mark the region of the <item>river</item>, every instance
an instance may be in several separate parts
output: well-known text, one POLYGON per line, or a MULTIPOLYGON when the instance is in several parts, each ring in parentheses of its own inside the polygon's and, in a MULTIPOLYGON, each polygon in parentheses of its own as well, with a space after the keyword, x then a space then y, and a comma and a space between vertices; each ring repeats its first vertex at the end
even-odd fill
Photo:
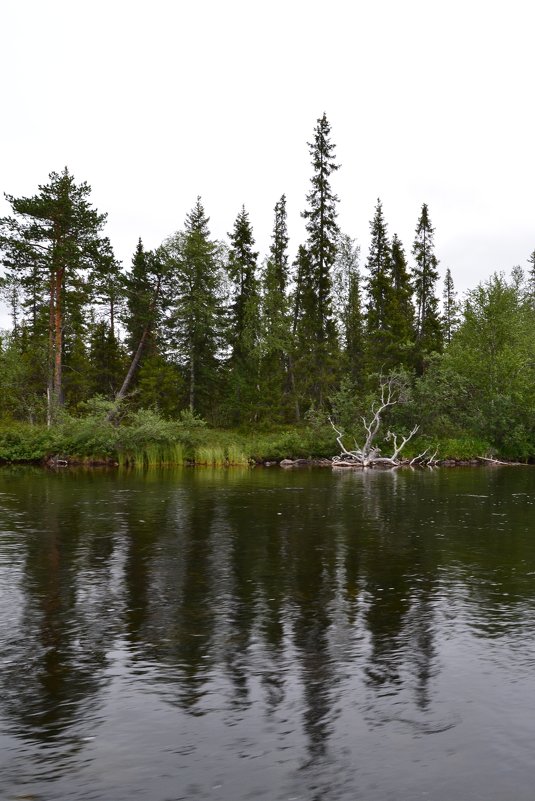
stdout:
POLYGON ((533 801, 535 777, 535 467, 377 471, 283 470, 275 467, 249 470, 176 469, 135 472, 5 468, 0 471, 0 798, 45 801, 241 801, 261 799, 268 801, 533 801))

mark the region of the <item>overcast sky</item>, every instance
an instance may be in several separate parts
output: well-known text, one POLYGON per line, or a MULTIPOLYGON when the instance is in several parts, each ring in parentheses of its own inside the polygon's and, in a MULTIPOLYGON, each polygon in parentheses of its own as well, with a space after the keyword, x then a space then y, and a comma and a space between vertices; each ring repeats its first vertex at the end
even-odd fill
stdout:
MULTIPOLYGON (((381 197, 390 233, 398 232, 409 253, 421 204, 427 202, 436 232, 436 247, 442 273, 450 266, 458 290, 466 289, 496 271, 523 264, 535 246, 535 178, 532 155, 535 146, 534 53, 535 4, 530 0, 501 2, 470 0, 301 1, 217 0, 138 2, 134 0, 1 0, 0 9, 1 127, 0 190, 16 195, 33 194, 51 171, 67 165, 77 180, 90 183, 96 208, 109 213, 107 232, 120 259, 129 264, 138 236, 151 248, 179 228, 198 194, 202 195, 215 237, 225 237, 243 203, 248 209, 261 255, 268 247, 275 203, 283 192, 287 194, 292 255, 303 238, 302 211, 311 173, 308 148, 317 118, 326 111, 341 168, 332 180, 340 199, 340 226, 360 243, 364 262, 369 240, 369 224, 377 197, 381 197)), ((0 215, 10 211, 1 195, 0 215)))

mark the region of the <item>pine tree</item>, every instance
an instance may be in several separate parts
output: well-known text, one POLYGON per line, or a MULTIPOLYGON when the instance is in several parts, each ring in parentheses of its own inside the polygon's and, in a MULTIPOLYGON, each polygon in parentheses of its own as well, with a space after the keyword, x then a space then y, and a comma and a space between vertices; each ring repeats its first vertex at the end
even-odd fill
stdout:
POLYGON ((441 326, 435 287, 438 279, 438 261, 434 253, 434 229, 431 224, 427 204, 423 203, 419 220, 418 220, 412 253, 415 261, 413 272, 413 281, 416 298, 416 342, 418 354, 418 362, 419 370, 423 369, 423 362, 425 355, 434 351, 441 352, 443 343, 441 326))
POLYGON ((394 291, 392 257, 392 252, 387 233, 387 225, 384 219, 382 204, 379 198, 375 210, 374 217, 370 223, 371 235, 371 241, 367 264, 368 275, 367 284, 367 302, 366 327, 368 354, 368 371, 371 372, 384 369, 390 362, 390 353, 393 340, 392 329, 392 313, 394 302, 394 291))
POLYGON ((301 214, 306 221, 307 241, 306 247, 310 266, 310 275, 311 291, 306 299, 307 305, 306 313, 314 323, 314 368, 313 399, 321 406, 334 379, 334 361, 337 351, 336 330, 332 315, 331 270, 335 260, 339 229, 336 220, 337 216, 336 205, 339 198, 332 192, 330 181, 331 174, 340 168, 334 157, 335 145, 330 142, 331 129, 325 114, 318 120, 314 133, 314 140, 309 146, 313 170, 311 181, 312 187, 307 196, 308 208, 301 214))
POLYGON ((460 318, 459 314, 460 310, 455 290, 450 268, 447 268, 444 282, 443 295, 443 313, 442 317, 443 323, 443 334, 445 343, 450 344, 452 336, 459 326, 460 318))
POLYGON ((289 389, 288 382, 288 361, 291 339, 289 300, 287 294, 289 268, 288 263, 288 241, 286 203, 286 198, 283 194, 274 209, 274 225, 269 255, 266 262, 262 285, 262 354, 260 382, 263 405, 268 408, 272 417, 284 414, 284 408, 289 389))
POLYGON ((169 284, 173 298, 169 309, 167 322, 169 343, 185 375, 189 389, 188 400, 190 411, 205 415, 211 408, 215 396, 214 389, 217 383, 218 371, 218 353, 221 349, 222 325, 222 280, 218 244, 211 239, 208 218, 199 196, 195 205, 186 218, 184 230, 167 240, 163 246, 169 275, 169 284))
POLYGON ((228 261, 228 272, 233 291, 233 296, 230 307, 230 324, 228 328, 229 344, 231 348, 230 365, 230 403, 234 419, 237 423, 244 415, 256 416, 256 405, 258 401, 259 335, 259 290, 257 274, 257 263, 258 253, 253 249, 255 243, 248 213, 243 206, 236 219, 230 236, 230 247, 228 261))
POLYGON ((56 409, 63 404, 64 396, 63 380, 65 325, 65 310, 70 303, 71 309, 85 301, 84 274, 103 258, 104 245, 101 233, 107 216, 94 210, 88 200, 91 190, 87 183, 76 184, 66 167, 62 173, 50 173, 48 184, 39 186, 38 194, 32 197, 20 197, 6 196, 15 216, 0 220, 0 248, 4 251, 3 263, 11 276, 15 277, 26 297, 26 308, 30 309, 36 332, 39 319, 43 320, 46 295, 48 354, 48 422, 52 420, 56 409))

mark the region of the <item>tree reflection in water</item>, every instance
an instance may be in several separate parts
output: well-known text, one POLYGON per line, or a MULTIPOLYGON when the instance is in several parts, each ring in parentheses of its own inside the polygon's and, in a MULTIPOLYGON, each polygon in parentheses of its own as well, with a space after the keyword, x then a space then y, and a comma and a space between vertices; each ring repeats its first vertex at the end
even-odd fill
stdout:
MULTIPOLYGON (((534 545, 525 535, 531 524, 531 473, 511 479, 509 473, 359 471, 335 475, 324 472, 182 470, 124 474, 59 474, 4 472, 1 520, 5 538, 0 547, 0 570, 14 598, 20 596, 16 631, 7 629, 7 607, 2 620, 4 665, 0 675, 0 710, 4 729, 27 743, 52 747, 41 761, 40 775, 69 771, 69 763, 80 765, 87 736, 106 719, 110 688, 118 686, 129 700, 147 692, 188 718, 218 717, 229 730, 248 731, 247 738, 232 740, 241 748, 261 731, 273 733, 271 747, 282 752, 291 742, 295 771, 292 781, 310 798, 337 798, 346 793, 342 768, 352 751, 374 728, 400 724, 431 732, 437 724, 433 700, 441 672, 440 646, 459 625, 474 637, 526 642, 533 602, 534 545), (509 533, 505 539, 502 510, 506 508, 509 533)), ((25 752, 14 764, 20 771, 25 752)), ((35 772, 35 759, 24 769, 35 772)))

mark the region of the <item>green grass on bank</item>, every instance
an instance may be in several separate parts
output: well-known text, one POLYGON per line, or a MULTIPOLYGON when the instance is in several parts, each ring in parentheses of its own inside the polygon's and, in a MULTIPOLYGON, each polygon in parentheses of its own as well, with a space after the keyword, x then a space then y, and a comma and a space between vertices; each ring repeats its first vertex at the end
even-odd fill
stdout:
POLYGON ((126 416, 117 426, 106 420, 106 415, 94 413, 78 418, 65 415, 59 423, 52 427, 0 421, 0 461, 12 463, 21 462, 41 462, 53 457, 83 462, 111 460, 123 465, 144 465, 193 463, 201 465, 244 465, 254 462, 287 458, 314 458, 333 455, 336 451, 336 443, 331 429, 320 433, 307 427, 280 427, 266 431, 228 430, 210 429, 200 420, 188 414, 175 421, 165 420, 152 410, 142 410, 126 416))
MULTIPOLYGON (((83 462, 109 461, 128 466, 143 466, 167 464, 194 464, 210 466, 238 465, 286 459, 331 457, 339 452, 335 436, 330 426, 311 427, 281 426, 268 429, 242 430, 211 429, 201 420, 185 412, 179 420, 167 421, 152 410, 143 410, 127 415, 116 426, 108 421, 101 408, 89 409, 85 417, 64 416, 54 427, 6 422, 0 424, 0 461, 9 463, 26 462, 42 462, 52 457, 83 462)), ((480 456, 501 456, 488 443, 467 434, 454 438, 418 437, 408 443, 402 455, 410 459, 428 447, 431 453, 438 449, 437 459, 467 460, 480 456)), ((384 442, 383 453, 390 454, 391 446, 384 442)), ((352 447, 352 439, 348 438, 347 447, 352 447)))

